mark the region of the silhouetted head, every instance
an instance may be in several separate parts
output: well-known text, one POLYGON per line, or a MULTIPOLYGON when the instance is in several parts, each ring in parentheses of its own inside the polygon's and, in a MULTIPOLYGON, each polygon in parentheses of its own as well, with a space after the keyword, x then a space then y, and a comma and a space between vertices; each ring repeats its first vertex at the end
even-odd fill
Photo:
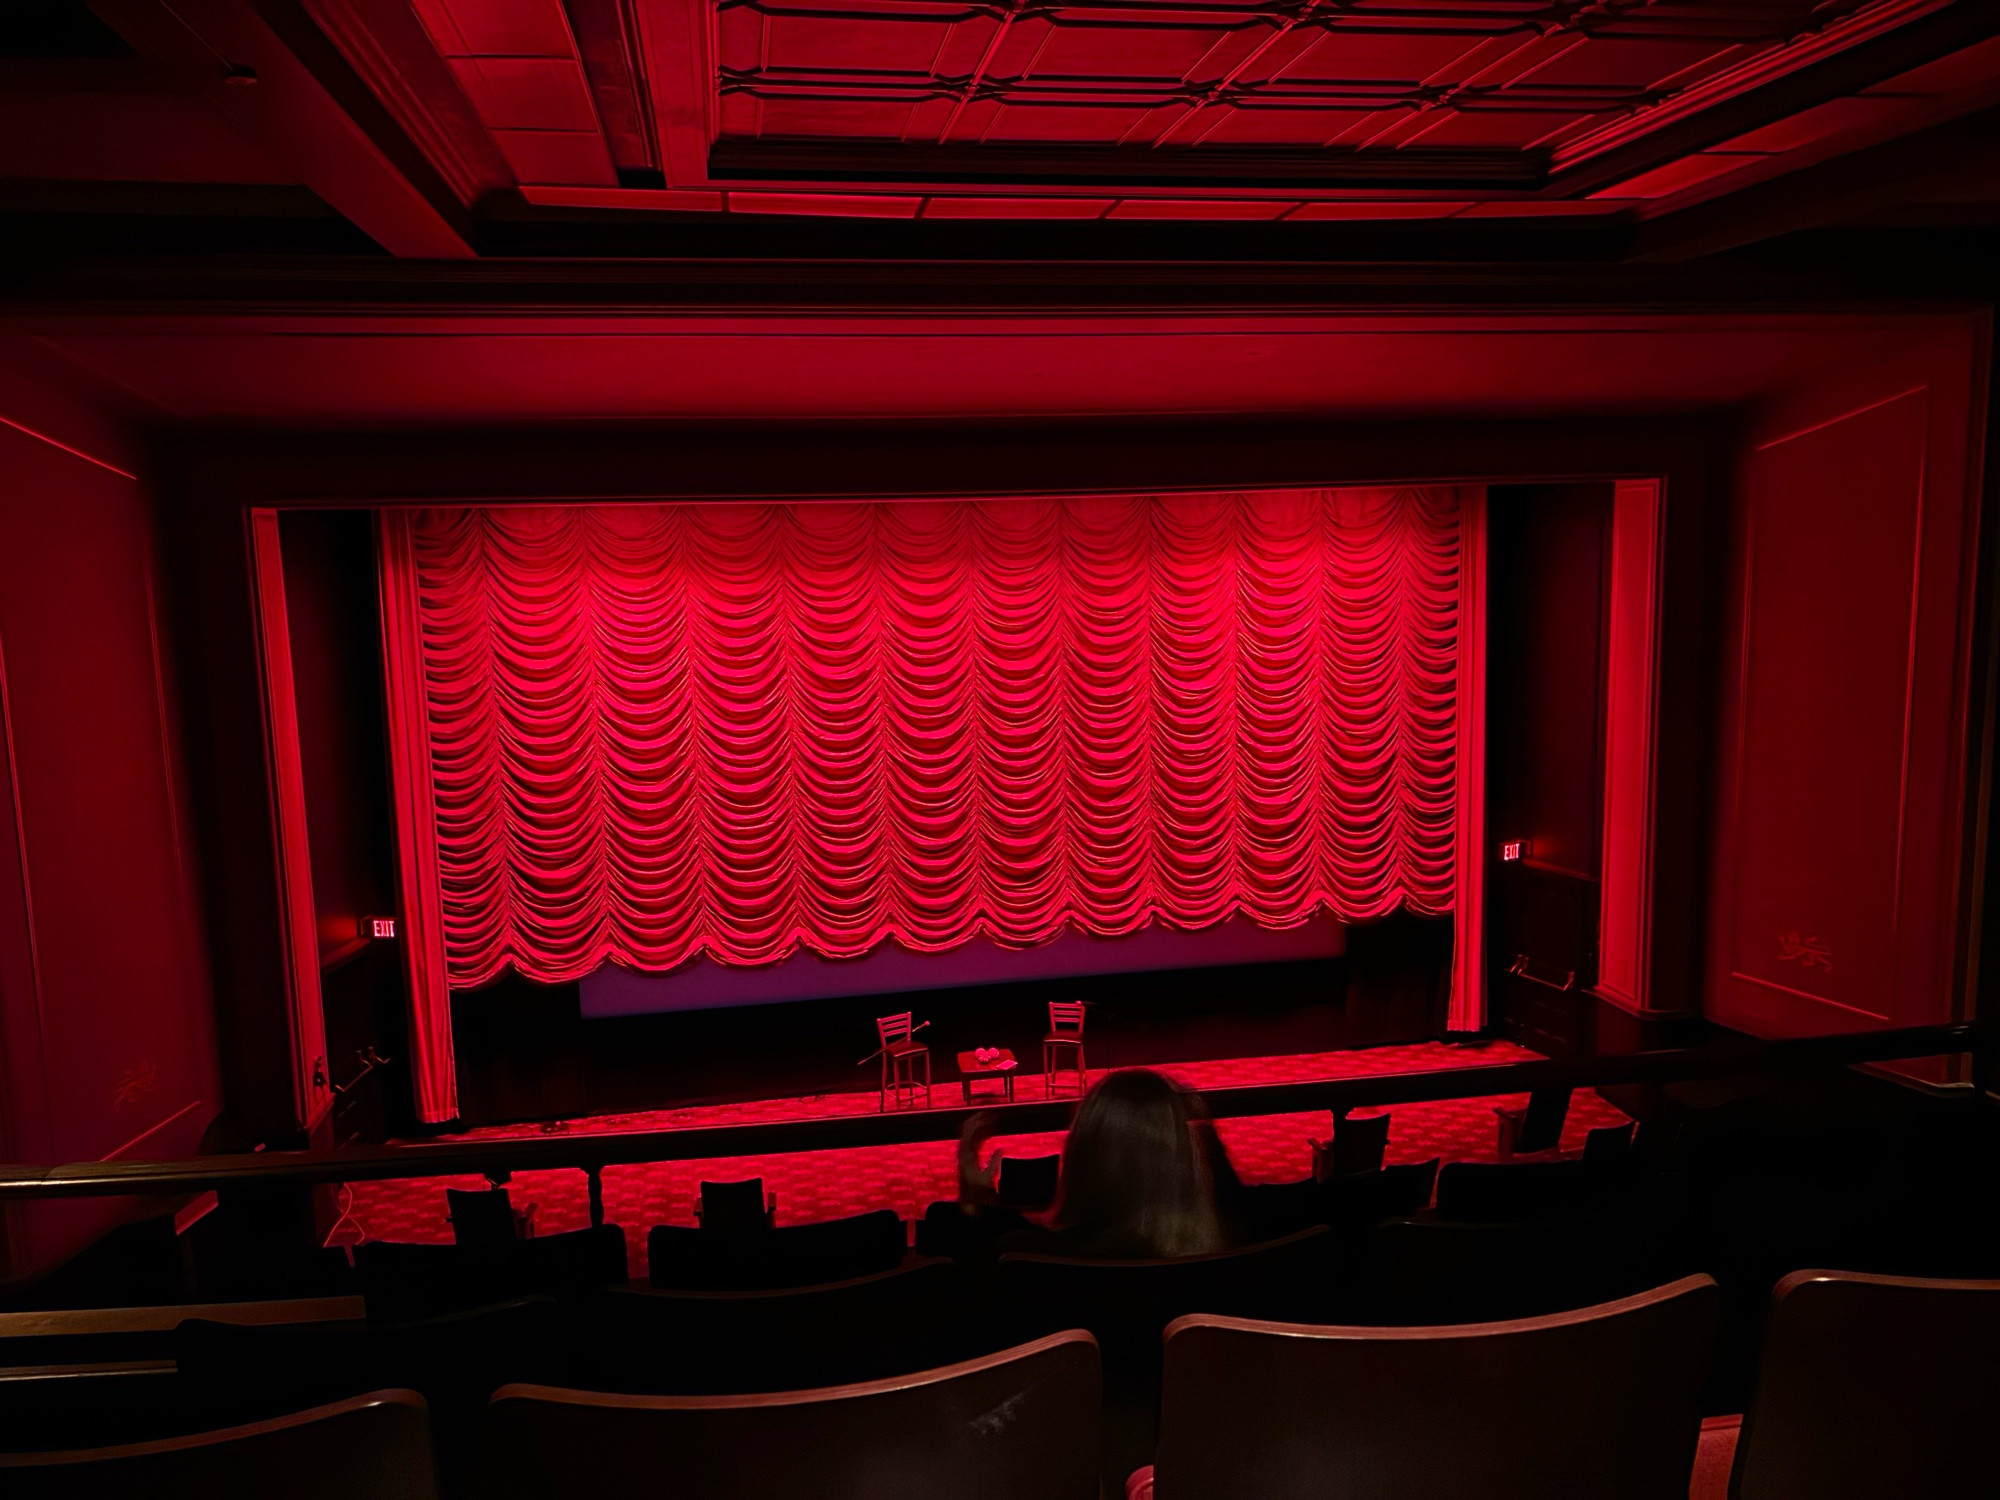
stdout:
POLYGON ((1056 1222, 1064 1229, 1111 1244, 1130 1245, 1136 1255, 1171 1256, 1206 1253, 1221 1247, 1213 1184, 1205 1154, 1195 1135, 1190 1097, 1163 1075, 1149 1069, 1114 1072, 1099 1082, 1083 1100, 1064 1144, 1056 1222))

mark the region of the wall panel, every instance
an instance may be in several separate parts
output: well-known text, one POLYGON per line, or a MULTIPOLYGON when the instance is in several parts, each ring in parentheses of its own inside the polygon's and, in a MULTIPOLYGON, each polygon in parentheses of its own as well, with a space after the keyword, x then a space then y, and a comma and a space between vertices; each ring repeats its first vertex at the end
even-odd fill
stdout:
MULTIPOLYGON (((118 473, 9 428, 0 432, 0 671, 5 671, 7 815, 0 823, 0 1043, 6 1058, 5 1149, 11 1160, 52 1163, 127 1155, 187 1155, 218 1108, 211 1013, 182 820, 182 799, 155 630, 152 517, 142 487, 118 473)), ((11 1223, 10 1268, 16 1275, 63 1255, 118 1215, 120 1205, 37 1206, 11 1223)))
POLYGON ((1726 684, 1725 793, 1718 801, 1716 900, 1712 910, 1710 1016, 1761 1035, 1793 1035, 1941 1021, 1960 1011, 1956 885, 1966 875, 1960 840, 1971 606, 1968 567, 1975 513, 1968 421, 1972 397, 1967 345, 1941 341, 1835 378, 1771 415, 1755 434, 1744 469, 1736 555, 1735 649, 1726 684))

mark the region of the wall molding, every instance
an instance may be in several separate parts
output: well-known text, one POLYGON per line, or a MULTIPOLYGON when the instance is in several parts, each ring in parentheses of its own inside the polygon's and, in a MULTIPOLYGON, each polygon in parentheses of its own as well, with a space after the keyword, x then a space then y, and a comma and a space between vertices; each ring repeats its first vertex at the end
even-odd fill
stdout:
POLYGON ((1614 488, 1609 609, 1597 995, 1635 1014, 1651 1012, 1651 942, 1661 584, 1665 529, 1664 483, 1658 478, 1620 481, 1614 488))

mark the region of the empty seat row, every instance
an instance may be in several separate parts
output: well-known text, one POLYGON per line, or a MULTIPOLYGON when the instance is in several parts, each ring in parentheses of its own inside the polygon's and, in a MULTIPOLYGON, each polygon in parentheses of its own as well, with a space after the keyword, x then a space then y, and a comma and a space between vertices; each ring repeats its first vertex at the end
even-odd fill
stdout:
MULTIPOLYGON (((1161 1435, 1153 1461, 1121 1479, 1131 1500, 1300 1500, 1323 1495, 1537 1497, 1569 1495, 1708 1500, 1832 1500, 1890 1494, 1924 1499, 1986 1492, 1988 1416, 2000 1386, 1989 1352, 2000 1333, 2000 1285, 1808 1272, 1785 1278, 1774 1298, 1755 1399, 1737 1429, 1702 1423, 1699 1403, 1721 1300, 1713 1280, 1695 1276, 1613 1303, 1534 1319, 1416 1329, 1294 1324, 1202 1314, 1177 1319, 1163 1339, 1161 1435)), ((1100 1345, 1087 1331, 1067 1330, 974 1360, 868 1382, 766 1394, 695 1396, 613 1394, 545 1384, 504 1384, 485 1405, 483 1493, 582 1500, 625 1489, 733 1500, 800 1494, 844 1500, 893 1494, 947 1494, 979 1500, 1094 1500, 1101 1492, 1100 1345)), ((425 1500, 435 1493, 427 1406, 415 1392, 387 1390, 224 1431, 110 1449, 0 1456, 0 1486, 22 1498, 112 1491, 170 1497, 368 1496, 425 1500)))
MULTIPOLYGON (((1320 1225, 1350 1231, 1423 1211, 1436 1193, 1438 1217, 1477 1222, 1583 1213, 1619 1202, 1626 1180, 1585 1162, 1441 1163, 1434 1159, 1326 1179, 1239 1188, 1227 1207, 1244 1239, 1261 1242, 1320 1225)), ((655 1225, 646 1236, 651 1282, 658 1287, 718 1290, 797 1286, 849 1279, 891 1269, 903 1259, 912 1237, 910 1227, 889 1209, 822 1222, 771 1229, 760 1183, 706 1185, 749 1189, 747 1206, 732 1220, 714 1211, 727 1197, 710 1204, 701 1227, 655 1225)), ((507 1234, 443 1246, 371 1241, 356 1247, 356 1265, 371 1308, 394 1317, 538 1292, 554 1293, 624 1281, 628 1268, 622 1233, 611 1225, 525 1240, 507 1234)), ((963 1215, 955 1202, 939 1202, 915 1225, 915 1248, 923 1255, 989 1260, 998 1250, 996 1233, 963 1215)), ((1002 1171, 1002 1186, 1019 1183, 1018 1205, 1045 1201, 1053 1191, 1055 1158, 1027 1161, 1021 1174, 1002 1171)), ((1000 1224, 1023 1222, 1004 1213, 1010 1205, 1003 1190, 1000 1224)), ((504 1194, 453 1194, 469 1203, 504 1194)), ((467 1202, 455 1203, 455 1220, 468 1214, 467 1202)))
MULTIPOLYGON (((1428 1191, 1434 1162, 1333 1185, 1291 1184, 1246 1189, 1236 1212, 1253 1246, 1330 1225, 1333 1241, 1315 1253, 1328 1262, 1321 1279, 1340 1299, 1322 1306, 1290 1306, 1291 1315, 1336 1315, 1350 1321, 1443 1321, 1561 1310, 1708 1267, 1693 1263, 1643 1196, 1609 1200, 1584 1213, 1456 1221, 1411 1209, 1428 1191)), ((622 1230, 610 1226, 482 1247, 366 1243, 354 1254, 370 1317, 400 1320, 540 1293, 558 1296, 625 1284, 628 1274, 622 1230)), ((703 1229, 657 1226, 648 1237, 651 1285, 664 1291, 780 1290, 855 1280, 894 1270, 914 1258, 906 1246, 908 1226, 886 1210, 840 1220, 743 1235, 719 1235, 703 1229)), ((916 1256, 990 1268, 1010 1243, 1000 1224, 964 1215, 955 1203, 939 1203, 915 1228, 916 1256)))

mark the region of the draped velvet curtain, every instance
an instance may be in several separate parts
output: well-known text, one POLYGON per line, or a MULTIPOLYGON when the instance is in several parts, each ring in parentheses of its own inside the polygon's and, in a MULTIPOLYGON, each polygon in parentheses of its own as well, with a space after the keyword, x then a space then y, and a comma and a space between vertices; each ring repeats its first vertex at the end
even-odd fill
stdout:
POLYGON ((700 954, 728 963, 770 963, 800 949, 845 958, 892 939, 914 950, 945 950, 978 935, 1026 946, 1069 927, 1108 936, 1157 920, 1194 928, 1241 913, 1263 924, 1451 910, 1458 895, 1462 529, 1477 492, 1407 487, 1156 498, 781 505, 644 505, 428 509, 385 514, 381 561, 408 908, 439 940, 409 945, 417 1003, 443 1015, 448 1077, 448 989, 480 985, 510 968, 545 983, 578 978, 606 961, 661 971, 700 954))

